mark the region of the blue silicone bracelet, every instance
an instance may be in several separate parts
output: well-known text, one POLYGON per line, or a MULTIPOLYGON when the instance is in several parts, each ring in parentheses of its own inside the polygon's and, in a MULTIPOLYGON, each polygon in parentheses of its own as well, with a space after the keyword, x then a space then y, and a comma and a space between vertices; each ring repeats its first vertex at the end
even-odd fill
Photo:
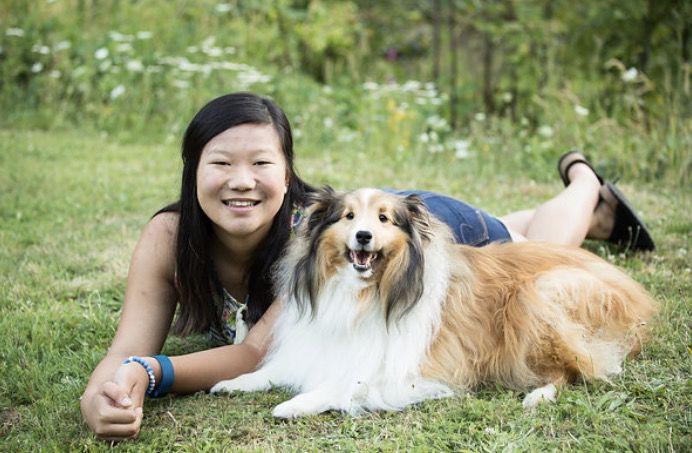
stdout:
POLYGON ((150 397, 154 397, 155 398, 164 396, 168 394, 174 382, 174 369, 171 361, 167 355, 157 355, 153 357, 159 364, 161 368, 161 378, 158 386, 150 393, 148 393, 150 397))
POLYGON ((149 380, 149 382, 146 393, 149 396, 154 389, 156 384, 154 372, 152 367, 145 360, 140 357, 136 356, 130 356, 121 363, 126 364, 134 362, 139 364, 144 367, 147 373, 149 380))

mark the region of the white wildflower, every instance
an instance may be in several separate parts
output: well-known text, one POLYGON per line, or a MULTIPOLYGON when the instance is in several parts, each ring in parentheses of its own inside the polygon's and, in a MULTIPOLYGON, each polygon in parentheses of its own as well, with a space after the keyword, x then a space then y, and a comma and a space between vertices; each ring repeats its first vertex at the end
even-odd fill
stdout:
POLYGON ((44 67, 44 66, 41 62, 37 62, 32 65, 31 70, 32 73, 38 73, 42 71, 44 67))
POLYGON ((621 77, 622 81, 627 82, 634 82, 638 75, 638 71, 635 67, 631 67, 621 75, 621 77))
POLYGON ((7 29, 5 34, 7 35, 5 36, 19 37, 23 37, 24 35, 24 30, 20 28, 13 27, 7 29))
POLYGON ((61 77, 61 72, 58 70, 53 70, 49 72, 48 76, 54 79, 57 79, 61 77))
POLYGON ((379 87, 379 85, 378 84, 374 82, 368 81, 363 84, 363 88, 367 90, 374 91, 378 89, 379 87))
POLYGON ((126 67, 128 71, 133 72, 142 72, 144 68, 144 67, 141 61, 137 60, 131 60, 127 62, 126 67))
POLYGON ((292 136, 293 134, 293 138, 297 139, 301 137, 302 137, 303 134, 301 129, 297 128, 294 128, 293 131, 292 136))
POLYGON ((112 31, 108 33, 111 39, 112 40, 118 42, 128 42, 133 40, 135 38, 131 35, 127 35, 120 33, 116 31, 112 31))
POLYGON ((470 143, 468 140, 460 139, 453 142, 453 146, 455 150, 455 157, 459 159, 464 159, 469 157, 470 155, 469 149, 470 143))
POLYGON ((115 50, 118 52, 125 53, 129 53, 133 51, 134 50, 131 44, 129 43, 121 43, 117 45, 116 44, 115 50))
POLYGON ((149 31, 140 31, 136 33, 136 38, 142 40, 147 40, 152 38, 153 37, 153 33, 149 31))
POLYGON ((124 86, 125 85, 120 84, 111 90, 110 94, 110 98, 113 100, 117 99, 119 97, 124 94, 126 90, 124 86))
POLYGON ((227 54, 232 55, 236 53, 236 48, 234 47, 226 47, 222 50, 227 54))
POLYGON ((416 91, 420 89, 422 85, 421 82, 414 80, 408 80, 401 86, 401 90, 404 91, 416 91))
POLYGON ((574 110, 577 115, 584 117, 588 116, 589 112, 590 111, 586 108, 582 106, 577 104, 576 106, 575 104, 574 110))
POLYGON ((479 122, 481 122, 485 121, 486 117, 485 113, 481 112, 479 112, 474 115, 474 119, 479 122))
POLYGON ((338 142, 347 142, 345 143, 351 142, 355 139, 357 138, 357 133, 351 130, 347 129, 340 132, 337 138, 338 142))
POLYGON ((324 127, 329 128, 333 127, 334 123, 333 119, 332 119, 328 117, 324 119, 323 122, 324 127))
POLYGON ((542 125, 537 129, 538 134, 546 138, 550 138, 554 135, 554 131, 553 128, 548 125, 542 125))
POLYGON ((99 64, 99 69, 101 72, 105 72, 111 67, 112 63, 110 60, 104 60, 103 62, 99 64))
POLYGON ((36 44, 32 46, 32 51, 39 54, 46 55, 50 53, 50 48, 47 46, 40 44, 36 44))
POLYGON ((108 57, 109 53, 108 49, 104 48, 100 48, 95 51, 94 56, 96 59, 101 60, 106 59, 104 58, 108 57))
POLYGON ((215 6, 215 11, 222 14, 230 12, 232 9, 231 5, 228 3, 220 3, 215 6))
POLYGON ((327 94, 329 94, 333 93, 333 91, 332 87, 328 85, 324 85, 322 88, 322 91, 327 94))
POLYGON ((177 88, 182 89, 184 89, 189 88, 190 84, 188 81, 176 79, 172 81, 172 85, 177 88))
POLYGON ((510 103, 512 101, 513 97, 512 93, 510 92, 504 92, 501 96, 502 101, 506 103, 510 103))
POLYGON ((438 143, 431 145, 428 149, 429 152, 432 153, 439 153, 443 151, 444 151, 444 147, 442 144, 438 143))
POLYGON ((431 128, 435 130, 441 130, 446 129, 448 125, 446 120, 443 118, 437 115, 433 115, 427 119, 427 125, 431 128))
POLYGON ((211 57, 218 57, 222 55, 223 54, 223 50, 221 48, 217 47, 211 47, 209 48, 204 48, 203 51, 205 54, 211 57))
POLYGON ((147 67, 145 71, 148 73, 161 73, 162 71, 162 67, 158 65, 151 65, 147 67))
POLYGON ((428 143, 430 140, 430 138, 428 134, 424 132, 419 137, 419 141, 422 143, 428 143))
POLYGON ((195 46, 188 46, 186 49, 187 52, 190 53, 197 53, 199 49, 195 46))
POLYGON ((54 52, 56 52, 68 49, 72 46, 71 45, 70 41, 65 40, 59 42, 55 44, 53 48, 54 52))

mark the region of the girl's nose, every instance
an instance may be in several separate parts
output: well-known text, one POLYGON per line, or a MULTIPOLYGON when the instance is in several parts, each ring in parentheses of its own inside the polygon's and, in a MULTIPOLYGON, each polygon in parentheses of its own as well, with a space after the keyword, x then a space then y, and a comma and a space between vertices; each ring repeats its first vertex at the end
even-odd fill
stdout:
POLYGON ((246 191, 254 189, 256 182, 253 172, 249 169, 240 167, 236 169, 236 171, 231 174, 228 180, 228 186, 231 190, 242 191, 246 191))

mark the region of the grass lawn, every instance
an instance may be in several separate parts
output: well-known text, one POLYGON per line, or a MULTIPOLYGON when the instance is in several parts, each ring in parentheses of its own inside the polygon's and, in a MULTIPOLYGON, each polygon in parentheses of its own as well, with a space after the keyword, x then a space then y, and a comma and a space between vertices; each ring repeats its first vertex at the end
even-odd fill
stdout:
MULTIPOLYGON (((0 130, 0 450, 106 450, 110 444, 96 440, 82 421, 78 401, 93 367, 104 355, 115 330, 123 295, 129 257, 143 225, 156 210, 176 198, 180 166, 177 144, 125 145, 95 133, 0 130)), ((653 254, 625 254, 593 242, 586 246, 627 270, 663 303, 652 340, 638 359, 626 363, 624 373, 610 382, 575 385, 561 392, 556 403, 525 414, 519 393, 495 387, 445 400, 427 402, 399 413, 375 413, 356 418, 333 413, 288 422, 272 419, 269 410, 289 396, 281 391, 218 398, 202 393, 147 402, 140 439, 117 444, 119 450, 219 449, 300 450, 366 449, 403 450, 626 450, 653 451, 689 449, 691 412, 690 309, 689 295, 692 284, 692 189, 631 182, 624 174, 620 185, 647 219, 659 247, 653 254)), ((298 170, 307 181, 347 188, 369 185, 428 189, 457 196, 498 215, 537 204, 558 191, 562 185, 552 166, 544 171, 553 173, 538 183, 519 173, 497 173, 473 159, 461 160, 442 154, 403 158, 374 154, 323 153, 322 149, 301 149, 298 141, 298 170)), ((203 338, 170 338, 163 352, 174 354, 206 347, 203 338)))

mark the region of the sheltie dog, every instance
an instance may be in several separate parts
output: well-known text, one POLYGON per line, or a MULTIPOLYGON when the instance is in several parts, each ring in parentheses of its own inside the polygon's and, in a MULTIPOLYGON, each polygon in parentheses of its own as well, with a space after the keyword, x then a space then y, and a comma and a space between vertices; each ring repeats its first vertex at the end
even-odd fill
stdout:
POLYGON ((333 410, 356 414, 365 410, 398 410, 423 400, 443 397, 491 383, 528 392, 522 404, 529 408, 544 400, 554 400, 558 386, 579 379, 600 379, 619 373, 624 358, 639 351, 657 305, 642 287, 617 268, 581 248, 529 242, 493 244, 480 248, 456 244, 448 227, 428 213, 422 201, 414 196, 402 197, 370 188, 340 194, 327 187, 316 194, 298 235, 277 267, 277 289, 284 299, 267 355, 256 371, 214 385, 211 393, 266 390, 273 386, 286 387, 300 394, 273 409, 273 416, 291 418, 333 410))

